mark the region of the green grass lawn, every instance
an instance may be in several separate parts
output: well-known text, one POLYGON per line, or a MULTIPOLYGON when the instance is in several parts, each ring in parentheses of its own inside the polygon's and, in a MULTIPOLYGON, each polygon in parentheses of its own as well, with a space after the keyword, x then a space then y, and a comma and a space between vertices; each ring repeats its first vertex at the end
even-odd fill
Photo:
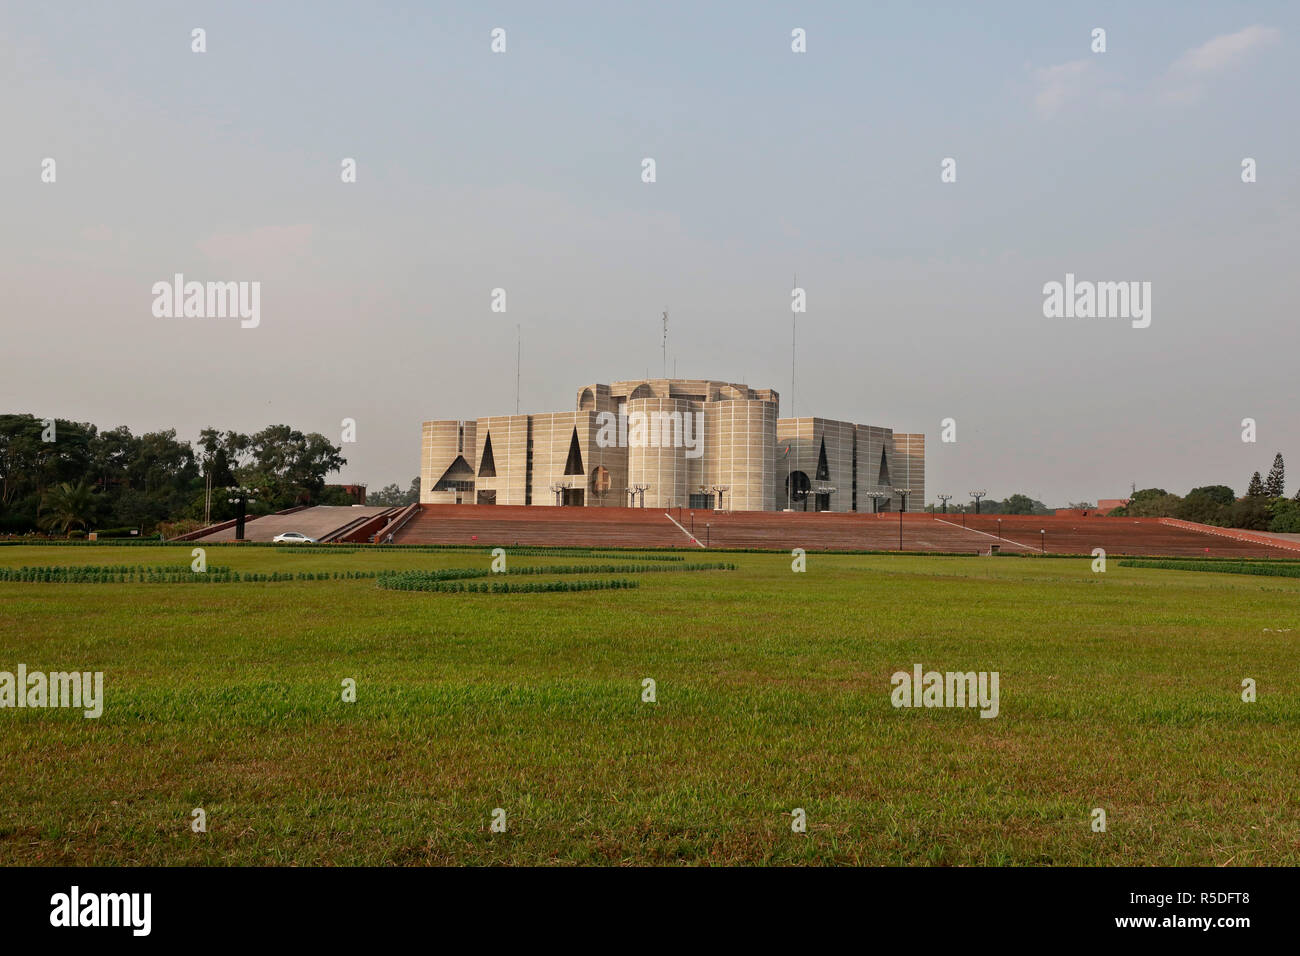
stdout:
MULTIPOLYGON (((595 575, 636 578, 637 589, 537 594, 427 593, 379 590, 374 579, 210 584, 0 583, 0 671, 103 670, 106 709, 97 721, 68 710, 0 709, 0 864, 410 864, 741 863, 1300 865, 1300 579, 1118 567, 1094 575, 1090 560, 810 555, 803 575, 781 554, 702 554, 695 548, 687 560, 734 562, 737 570, 595 575), (972 710, 892 708, 889 676, 918 662, 928 669, 1000 672, 1000 716, 988 721, 972 710), (204 808, 209 832, 192 833, 190 811, 204 808), (343 678, 357 680, 357 703, 340 701, 343 678), (1256 679, 1259 701, 1241 702, 1241 681, 1256 679), (657 681, 657 704, 641 702, 643 678, 657 681), (495 807, 507 811, 506 833, 488 830, 495 807), (790 811, 806 810, 807 833, 792 833, 790 811), (1090 829, 1093 807, 1107 811, 1107 833, 1090 829)), ((242 572, 486 568, 487 553, 372 551, 332 554, 232 547, 208 549, 208 562, 242 572)), ((188 547, 0 547, 0 566, 189 563, 188 547)), ((516 565, 606 563, 604 557, 523 555, 516 565)))

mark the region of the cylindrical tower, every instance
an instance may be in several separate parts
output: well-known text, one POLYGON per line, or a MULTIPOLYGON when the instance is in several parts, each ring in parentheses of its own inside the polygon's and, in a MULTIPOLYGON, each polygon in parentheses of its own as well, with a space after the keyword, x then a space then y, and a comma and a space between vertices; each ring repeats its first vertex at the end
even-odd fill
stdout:
POLYGON ((727 486, 728 491, 718 493, 719 505, 729 511, 769 510, 775 497, 776 445, 776 404, 770 401, 754 400, 734 400, 707 404, 706 414, 709 430, 706 459, 709 463, 707 478, 709 485, 727 486))
POLYGON ((644 495, 645 507, 668 508, 688 506, 692 480, 699 484, 700 458, 687 458, 688 445, 700 440, 700 420, 694 415, 695 403, 685 400, 658 398, 629 399, 627 406, 628 484, 645 484, 649 486, 644 495))

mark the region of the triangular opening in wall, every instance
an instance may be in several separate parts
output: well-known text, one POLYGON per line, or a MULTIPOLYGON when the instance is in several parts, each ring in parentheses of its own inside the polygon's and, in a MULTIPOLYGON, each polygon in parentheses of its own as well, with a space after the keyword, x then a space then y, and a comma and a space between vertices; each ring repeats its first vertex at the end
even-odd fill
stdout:
POLYGON ((566 465, 564 471, 564 475, 585 475, 576 428, 575 426, 572 435, 566 465))
POLYGON ((489 431, 486 436, 484 448, 478 472, 478 477, 489 478, 496 478, 495 465, 490 434, 489 431))
POLYGON ((883 486, 891 486, 892 484, 890 477, 885 450, 882 448, 878 480, 877 484, 883 486))
POLYGON ((474 475, 473 470, 463 456, 458 455, 436 483, 433 490, 441 491, 454 489, 454 482, 473 479, 474 475))
POLYGON ((822 481, 829 481, 830 477, 826 454, 825 443, 823 437, 820 448, 818 462, 815 474, 815 480, 822 481))

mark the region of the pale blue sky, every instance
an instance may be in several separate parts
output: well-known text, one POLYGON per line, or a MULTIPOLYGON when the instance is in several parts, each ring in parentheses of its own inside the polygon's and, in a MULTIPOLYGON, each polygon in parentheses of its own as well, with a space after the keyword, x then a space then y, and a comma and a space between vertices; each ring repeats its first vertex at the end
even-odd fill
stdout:
POLYGON ((1300 476, 1300 337, 1295 316, 1300 168, 1297 6, 1283 3, 890 4, 822 3, 289 4, 275 3, 0 3, 0 186, 4 361, 0 408, 148 429, 175 427, 188 438, 206 424, 250 430, 281 421, 336 437, 343 417, 359 422, 343 478, 379 486, 417 473, 419 421, 513 412, 515 324, 524 335, 523 411, 569 409, 578 385, 661 372, 659 311, 670 309, 669 371, 777 388, 790 412, 790 275, 808 290, 809 314, 800 317, 796 411, 927 433, 930 495, 987 487, 995 498, 1022 490, 1051 504, 1121 495, 1132 481, 1185 493, 1191 483, 1243 484, 1281 449, 1300 476), (1041 287, 1069 272, 1083 278, 1153 282, 1152 327, 1136 331, 1123 319, 1045 320, 1041 287), (153 318, 151 285, 178 272, 197 280, 261 280, 262 324, 153 318), (1259 445, 1240 443, 1240 419, 1259 420, 1259 445), (508 314, 488 311, 493 287, 508 289, 508 314), (340 183, 341 158, 358 159, 358 183, 340 183), (940 184, 939 162, 956 157, 958 183, 940 184), (190 53, 191 28, 207 29, 208 53, 190 53), (958 443, 939 442, 942 418, 958 420, 958 443), (491 28, 507 30, 508 53, 489 52, 491 28), (57 159, 58 183, 40 183, 42 158, 57 159), (808 53, 790 52, 791 28, 807 30, 808 53), (1244 156, 1258 160, 1259 182, 1240 182, 1244 156), (644 156, 657 159, 658 183, 640 182, 644 156), (1107 29, 1107 53, 1090 52, 1092 28, 1107 29))

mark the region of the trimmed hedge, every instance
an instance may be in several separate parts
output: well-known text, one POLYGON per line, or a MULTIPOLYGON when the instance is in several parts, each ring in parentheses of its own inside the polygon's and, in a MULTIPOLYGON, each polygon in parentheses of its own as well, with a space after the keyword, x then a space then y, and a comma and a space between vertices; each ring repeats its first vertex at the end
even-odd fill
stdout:
POLYGON ((1300 566, 1271 559, 1266 563, 1255 561, 1238 560, 1168 559, 1125 559, 1118 562, 1120 566, 1129 567, 1176 570, 1300 578, 1300 566))
MULTIPOLYGON (((296 554, 355 554, 358 549, 354 547, 335 546, 327 544, 323 545, 285 545, 283 547, 285 553, 296 554)), ((206 547, 206 544, 197 544, 195 546, 206 547)), ((187 545, 192 542, 183 542, 187 545)))
POLYGON ((381 582, 380 586, 386 589, 395 590, 428 592, 481 593, 501 594, 506 593, 549 593, 562 592, 566 593, 599 590, 630 589, 638 587, 640 583, 631 579, 606 579, 608 580, 523 582, 513 583, 508 581, 476 582, 463 583, 458 581, 410 580, 381 582))
POLYGON ((457 568, 430 570, 387 571, 379 572, 377 582, 380 588, 402 590, 422 590, 421 584, 480 578, 497 575, 508 576, 554 574, 592 574, 617 572, 640 573, 679 571, 735 570, 735 564, 718 562, 688 564, 684 563, 679 566, 637 565, 567 565, 518 567, 502 572, 494 572, 481 568, 457 568))
POLYGON ((194 572, 188 566, 177 568, 168 566, 146 567, 137 566, 67 567, 48 566, 32 567, 25 566, 20 568, 0 568, 0 582, 29 583, 109 583, 186 584, 243 583, 370 579, 376 578, 377 572, 351 571, 316 572, 273 572, 269 574, 256 572, 236 572, 224 567, 210 566, 206 572, 194 572))
MULTIPOLYGON (((378 579, 379 587, 389 589, 423 590, 428 585, 484 578, 495 574, 486 568, 455 568, 407 571, 364 571, 236 572, 225 566, 212 565, 204 572, 195 572, 187 565, 104 565, 100 566, 25 566, 18 568, 0 568, 0 582, 27 583, 240 583, 378 579)), ((704 563, 675 563, 559 565, 518 567, 498 574, 504 576, 594 574, 615 572, 642 573, 678 571, 735 570, 735 565, 722 562, 704 563)), ((543 590, 565 590, 558 586, 543 590)))
POLYGON ((501 574, 577 574, 619 572, 636 573, 717 570, 736 570, 736 565, 724 562, 703 562, 699 563, 683 563, 679 566, 665 567, 651 564, 639 565, 562 565, 544 566, 538 565, 509 569, 501 574))

